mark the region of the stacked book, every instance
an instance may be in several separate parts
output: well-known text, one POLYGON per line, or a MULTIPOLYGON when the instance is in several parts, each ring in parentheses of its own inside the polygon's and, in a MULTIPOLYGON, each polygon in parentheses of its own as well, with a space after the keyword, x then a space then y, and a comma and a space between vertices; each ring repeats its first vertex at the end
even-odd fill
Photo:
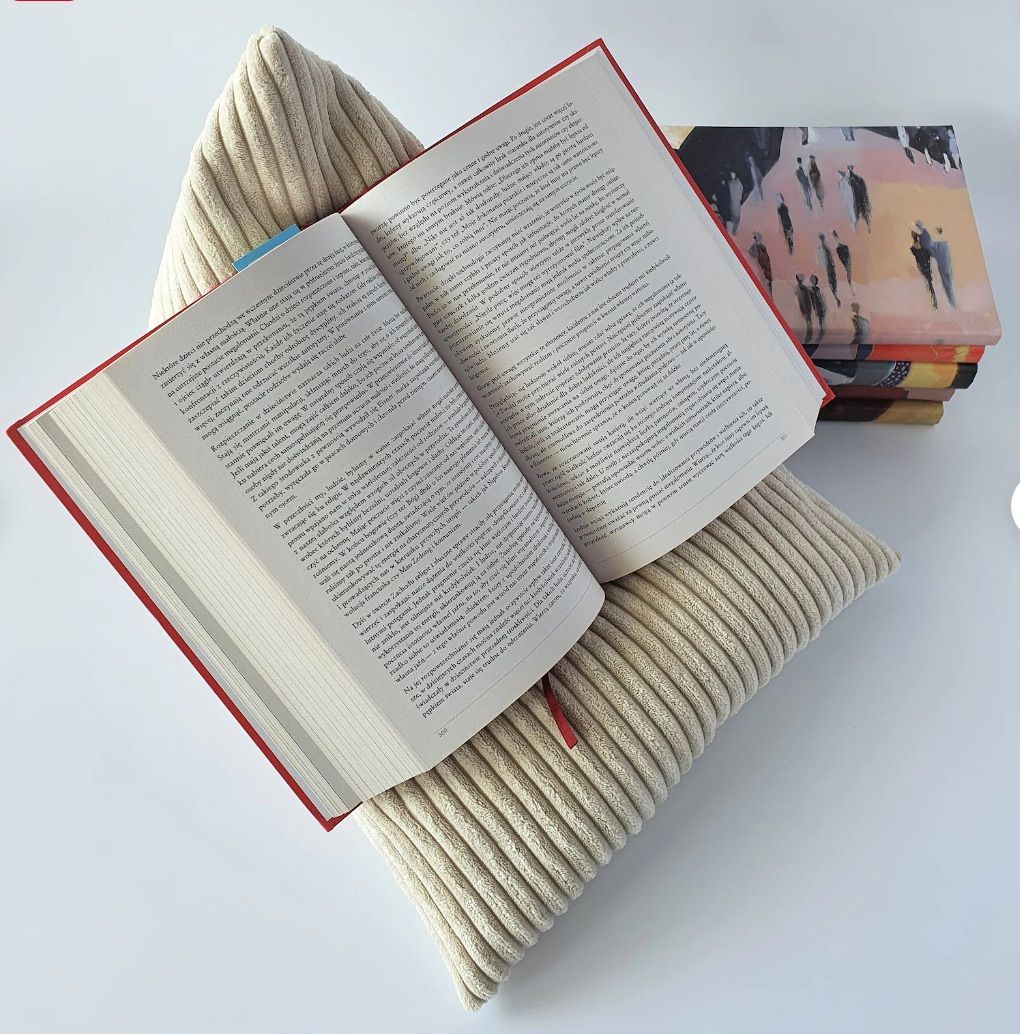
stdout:
POLYGON ((821 419, 933 424, 941 419, 945 402, 972 384, 985 348, 999 341, 1000 327, 952 126, 898 126, 890 127, 663 127, 697 186, 836 396, 821 412, 821 419))

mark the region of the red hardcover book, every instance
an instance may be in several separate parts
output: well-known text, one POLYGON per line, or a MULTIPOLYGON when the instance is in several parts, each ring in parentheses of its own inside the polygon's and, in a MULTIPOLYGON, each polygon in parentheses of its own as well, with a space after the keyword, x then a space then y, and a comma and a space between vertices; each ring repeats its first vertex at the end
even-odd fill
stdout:
MULTIPOLYGON (((343 211, 302 230, 164 324, 122 350, 8 429, 12 440, 312 813, 328 829, 364 800, 435 765, 541 679, 589 627, 605 599, 600 583, 636 570, 702 528, 811 436, 819 405, 833 397, 600 40, 538 77, 376 185, 343 211)), ((549 679, 545 687, 555 722, 570 739, 549 679)))

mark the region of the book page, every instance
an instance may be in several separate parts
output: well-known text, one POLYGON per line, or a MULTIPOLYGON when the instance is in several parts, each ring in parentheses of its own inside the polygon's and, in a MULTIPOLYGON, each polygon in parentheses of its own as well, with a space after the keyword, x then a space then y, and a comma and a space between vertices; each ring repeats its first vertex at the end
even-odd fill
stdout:
POLYGON ((604 601, 602 590, 471 401, 342 221, 334 215, 309 228, 181 314, 39 418, 52 441, 73 441, 75 463, 144 531, 147 554, 170 586, 201 600, 203 629, 216 628, 224 653, 277 696, 269 709, 299 745, 306 741, 338 767, 339 780, 330 782, 347 806, 435 764, 532 686, 581 637, 604 601))
POLYGON ((600 581, 611 580, 654 560, 704 526, 786 458, 812 434, 822 389, 600 48, 430 149, 348 207, 343 215, 600 581))

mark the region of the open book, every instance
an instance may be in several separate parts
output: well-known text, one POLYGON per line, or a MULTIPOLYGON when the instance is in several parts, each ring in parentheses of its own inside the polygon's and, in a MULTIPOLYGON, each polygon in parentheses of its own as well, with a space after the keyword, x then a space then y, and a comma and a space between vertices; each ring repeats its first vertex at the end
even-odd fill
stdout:
POLYGON ((826 389, 734 250, 600 40, 395 172, 344 210, 308 227, 12 427, 10 435, 322 823, 329 827, 361 801, 433 766, 535 684, 579 639, 603 606, 602 582, 630 573, 676 546, 734 502, 810 437, 826 389))

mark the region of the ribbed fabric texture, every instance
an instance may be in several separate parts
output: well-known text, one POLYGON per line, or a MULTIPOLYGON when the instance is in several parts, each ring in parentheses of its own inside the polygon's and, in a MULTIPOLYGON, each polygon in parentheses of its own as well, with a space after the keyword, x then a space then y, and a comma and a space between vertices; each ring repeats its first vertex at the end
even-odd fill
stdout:
POLYGON ((565 749, 540 689, 533 690, 436 768, 381 795, 354 813, 425 920, 444 957, 464 1006, 474 1010, 494 995, 515 964, 665 798, 668 791, 729 718, 838 612, 899 565, 895 553, 781 468, 698 534, 641 571, 606 586, 607 602, 592 628, 552 671, 552 683, 563 710, 580 739, 574 750, 565 749))
POLYGON ((356 80, 303 47, 280 29, 266 28, 251 38, 240 62, 208 116, 202 133, 194 147, 167 237, 150 310, 150 325, 157 325, 234 274, 231 262, 296 222, 301 228, 339 209, 422 150, 420 142, 356 80))
MULTIPOLYGON (((646 819, 713 737, 716 729, 845 607, 899 564, 891 550, 781 468, 686 543, 640 571, 607 586, 607 603, 592 627, 551 673, 554 690, 580 741, 568 751, 536 687, 436 768, 367 802, 355 814, 422 915, 449 967, 462 1003, 474 1010, 494 995, 515 964, 646 819)), ((156 324, 234 273, 230 262, 293 222, 305 225, 335 210, 422 149, 418 141, 357 83, 274 28, 255 35, 212 112, 191 157, 159 271, 150 320, 156 324)))

